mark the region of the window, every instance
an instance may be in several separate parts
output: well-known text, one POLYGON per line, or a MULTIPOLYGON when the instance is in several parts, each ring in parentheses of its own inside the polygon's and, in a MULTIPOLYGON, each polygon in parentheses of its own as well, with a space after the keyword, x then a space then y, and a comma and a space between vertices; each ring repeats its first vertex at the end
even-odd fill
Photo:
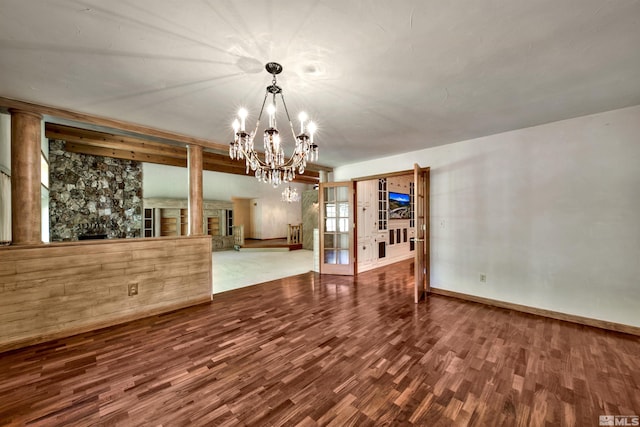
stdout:
POLYGON ((409 184, 410 194, 410 221, 409 226, 411 227, 415 227, 415 189, 414 182, 410 182, 409 184))
POLYGON ((229 209, 227 210, 226 211, 226 231, 227 229, 226 235, 228 236, 232 236, 233 234, 233 210, 229 209))
POLYGON ((49 187, 49 163, 47 159, 44 154, 44 153, 41 152, 41 183, 47 190, 49 187))
POLYGON ((386 178, 378 179, 378 230, 382 231, 387 230, 388 222, 388 210, 387 187, 387 182, 386 178))

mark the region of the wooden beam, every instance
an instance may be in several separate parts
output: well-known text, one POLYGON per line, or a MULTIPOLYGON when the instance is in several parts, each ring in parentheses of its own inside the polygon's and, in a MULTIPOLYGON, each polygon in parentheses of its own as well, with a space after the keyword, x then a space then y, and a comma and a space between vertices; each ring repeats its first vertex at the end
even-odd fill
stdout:
MULTIPOLYGON (((105 141, 114 141, 126 143, 138 143, 151 142, 150 138, 145 136, 136 137, 127 135, 123 135, 111 132, 86 129, 77 127, 59 124, 58 123, 46 122, 46 130, 66 135, 92 139, 101 139, 105 141)), ((184 147, 187 146, 182 143, 175 143, 174 145, 184 147)), ((172 145, 165 142, 156 142, 157 144, 166 145, 172 145)))
MULTIPOLYGON (((187 151, 185 147, 152 141, 134 137, 114 134, 51 123, 47 123, 45 127, 45 137, 53 139, 58 139, 66 141, 71 151, 111 157, 184 167, 186 165, 187 151), (179 160, 179 162, 168 160, 171 158, 179 160)), ((228 155, 215 152, 207 151, 203 153, 204 169, 218 172, 245 175, 245 165, 240 161, 230 159, 228 155)), ((307 168, 304 175, 296 177, 295 182, 314 184, 320 181, 320 172, 311 168, 307 168)))
MULTIPOLYGON (((67 141, 65 147, 66 150, 70 152, 101 156, 159 164, 181 167, 186 167, 187 163, 186 148, 184 156, 180 158, 172 156, 139 152, 128 149, 121 149, 101 147, 88 144, 67 141)), ((239 162, 228 164, 222 163, 218 161, 213 153, 204 152, 203 157, 203 170, 240 175, 246 175, 245 165, 239 162)), ((305 175, 297 175, 294 182, 309 184, 315 184, 319 182, 319 177, 313 175, 314 172, 305 171, 305 175)))
MULTIPOLYGON (((4 97, 0 97, 0 109, 17 109, 43 115, 45 120, 49 122, 59 119, 64 119, 77 122, 79 126, 83 124, 97 126, 106 129, 133 133, 138 135, 142 138, 147 137, 157 138, 185 145, 197 145, 220 154, 228 152, 228 144, 189 136, 177 133, 128 122, 51 106, 47 106, 4 97)), ((329 172, 334 171, 332 167, 312 163, 307 166, 308 171, 324 171, 329 172)), ((112 135, 116 136, 116 133, 106 132, 98 132, 112 135)), ((118 135, 118 138, 126 139, 130 137, 118 135)), ((75 128, 71 126, 56 125, 62 127, 75 128)))
POLYGON ((57 125, 47 123, 45 127, 45 136, 50 139, 56 139, 104 148, 111 148, 121 150, 128 150, 137 152, 181 158, 186 157, 186 148, 181 146, 177 146, 140 139, 84 130, 75 128, 70 128, 64 129, 57 125), (79 132, 69 130, 77 129, 79 132))
POLYGON ((70 152, 86 154, 90 155, 101 156, 152 163, 175 166, 186 167, 186 150, 185 152, 185 156, 181 158, 143 153, 141 153, 129 150, 123 150, 111 148, 107 148, 67 141, 65 145, 65 149, 70 152))
MULTIPOLYGON (((228 155, 222 155, 214 153, 205 152, 205 162, 216 165, 224 166, 228 166, 234 168, 240 168, 243 172, 246 172, 246 167, 244 161, 234 160, 230 159, 228 155)), ((320 173, 317 171, 305 170, 304 176, 318 180, 320 173)))

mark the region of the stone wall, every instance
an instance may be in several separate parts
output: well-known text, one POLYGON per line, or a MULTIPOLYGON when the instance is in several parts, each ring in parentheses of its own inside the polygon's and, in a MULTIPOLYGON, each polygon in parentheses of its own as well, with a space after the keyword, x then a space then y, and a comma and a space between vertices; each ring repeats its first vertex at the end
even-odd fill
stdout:
POLYGON ((313 237, 313 232, 314 228, 318 228, 318 217, 319 213, 318 198, 318 190, 311 190, 302 192, 302 207, 303 229, 303 249, 313 250, 314 246, 313 237))
POLYGON ((109 238, 126 238, 141 237, 142 187, 142 162, 66 152, 64 141, 51 140, 49 148, 50 174, 50 189, 49 196, 51 241, 72 241, 84 238, 104 237, 109 238))

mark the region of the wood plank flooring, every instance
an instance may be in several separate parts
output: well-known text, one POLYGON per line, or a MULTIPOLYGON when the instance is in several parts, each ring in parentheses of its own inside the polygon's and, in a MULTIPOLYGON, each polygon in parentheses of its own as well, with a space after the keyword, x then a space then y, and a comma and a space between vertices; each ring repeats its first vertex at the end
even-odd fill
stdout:
POLYGON ((411 262, 403 262, 359 275, 357 279, 311 273, 216 295, 212 304, 198 306, 52 342, 0 354, 0 425, 65 426, 244 426, 298 425, 303 426, 407 426, 597 426, 599 415, 640 415, 640 338, 435 295, 419 305, 413 305, 411 262))

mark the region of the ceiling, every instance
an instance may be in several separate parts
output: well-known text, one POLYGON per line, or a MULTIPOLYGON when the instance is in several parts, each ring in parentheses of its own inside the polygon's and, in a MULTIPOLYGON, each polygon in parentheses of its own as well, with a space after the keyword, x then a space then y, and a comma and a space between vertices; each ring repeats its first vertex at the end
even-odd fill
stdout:
POLYGON ((263 64, 275 60, 285 67, 278 79, 292 116, 304 108, 319 125, 320 164, 335 166, 623 107, 640 104, 640 0, 452 0, 380 1, 342 0, 292 1, 204 0, 0 0, 0 96, 122 120, 226 144, 232 137, 231 123, 240 105, 250 110, 249 124, 254 121, 270 78, 263 64))

